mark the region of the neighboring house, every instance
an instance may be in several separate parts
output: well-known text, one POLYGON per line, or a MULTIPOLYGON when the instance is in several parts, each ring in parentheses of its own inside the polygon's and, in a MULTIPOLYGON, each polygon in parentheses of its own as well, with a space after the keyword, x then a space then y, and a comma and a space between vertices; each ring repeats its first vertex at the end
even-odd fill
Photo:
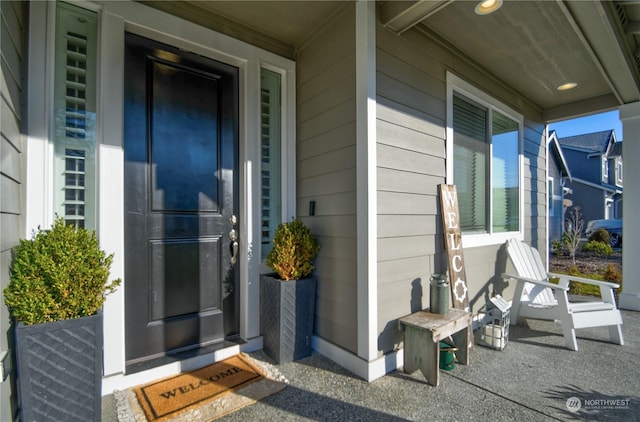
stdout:
MULTIPOLYGON (((314 348, 368 381, 403 366, 402 337, 396 319, 428 304, 429 275, 446 269, 437 187, 440 183, 456 184, 461 210, 464 252, 471 307, 476 312, 493 293, 513 294, 499 276, 505 269, 504 240, 517 237, 547 253, 547 122, 619 108, 625 132, 625 155, 640 156, 640 88, 634 36, 622 37, 623 17, 640 13, 640 4, 609 2, 507 2, 490 15, 471 2, 427 1, 236 2, 232 1, 136 2, 127 1, 21 2, 2 1, 2 220, 2 288, 7 284, 11 247, 38 226, 48 227, 57 212, 75 224, 97 229, 103 249, 116 254, 111 275, 124 279, 121 289, 109 297, 104 309, 104 394, 260 347, 259 273, 267 271, 263 258, 276 225, 297 215, 318 235, 322 247, 315 266, 318 282, 314 348), (240 233, 237 263, 232 264, 230 230, 240 233)), ((625 207, 640 207, 640 177, 628 176, 625 207)), ((640 308, 640 284, 628 278, 620 301, 640 308)), ((11 383, 9 378, 0 384, 2 420, 11 420, 11 383)), ((0 352, 10 352, 8 311, 2 306, 0 352)), ((625 235, 625 253, 640 254, 640 238, 625 235)), ((624 273, 640 273, 639 263, 625 261, 624 273)))
MULTIPOLYGON (((609 174, 608 178, 610 184, 614 185, 622 190, 623 186, 623 167, 622 142, 615 142, 615 143, 608 155, 609 161, 608 168, 609 166, 609 174)), ((613 213, 611 218, 618 218, 622 219, 623 215, 623 195, 621 194, 615 198, 612 204, 613 213)))
POLYGON ((548 184, 547 188, 548 200, 548 230, 550 242, 562 239, 564 231, 565 217, 565 211, 572 203, 571 199, 564 196, 571 193, 571 189, 567 186, 567 182, 571 182, 571 173, 564 156, 555 131, 552 131, 549 136, 548 143, 548 184))
POLYGON ((571 199, 574 207, 579 207, 585 223, 591 220, 604 219, 622 219, 623 174, 622 143, 617 141, 613 129, 599 132, 562 138, 558 139, 572 175, 572 179, 566 184, 572 191, 571 199))

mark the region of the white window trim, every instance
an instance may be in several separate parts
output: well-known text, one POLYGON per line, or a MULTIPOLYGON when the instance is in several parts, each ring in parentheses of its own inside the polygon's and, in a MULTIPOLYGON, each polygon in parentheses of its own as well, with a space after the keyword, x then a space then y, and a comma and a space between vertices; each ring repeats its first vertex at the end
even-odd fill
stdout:
MULTIPOLYGON (((453 133, 453 101, 454 91, 464 96, 506 116, 517 122, 519 127, 519 152, 518 156, 519 176, 519 231, 499 233, 462 234, 463 247, 467 248, 501 244, 514 237, 520 240, 524 240, 524 161, 523 152, 524 120, 521 114, 450 72, 447 72, 446 77, 447 92, 446 137, 446 180, 448 184, 453 184, 454 168, 453 158, 454 154, 453 133)), ((490 209, 489 221, 492 221, 492 209, 490 209)))
POLYGON ((554 194, 554 189, 555 181, 553 177, 548 177, 547 180, 548 180, 547 189, 549 189, 549 193, 548 191, 547 196, 549 202, 548 207, 548 216, 550 217, 554 217, 555 215, 555 205, 554 203, 556 199, 557 195, 554 194), (551 196, 551 199, 548 198, 551 196))
POLYGON ((616 159, 616 166, 615 170, 616 184, 618 186, 623 186, 623 163, 622 159, 619 157, 617 158, 616 159))

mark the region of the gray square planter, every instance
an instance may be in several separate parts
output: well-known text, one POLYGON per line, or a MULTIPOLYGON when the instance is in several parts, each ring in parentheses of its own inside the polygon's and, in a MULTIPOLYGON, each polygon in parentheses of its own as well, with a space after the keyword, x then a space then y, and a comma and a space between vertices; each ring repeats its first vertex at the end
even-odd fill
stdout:
POLYGON ((312 350, 311 344, 314 322, 316 282, 315 278, 310 278, 288 281, 279 280, 271 275, 261 275, 261 319, 265 353, 279 364, 293 361, 310 355, 312 350))
POLYGON ((101 421, 101 404, 103 325, 102 312, 92 316, 33 325, 17 324, 15 328, 17 368, 21 417, 22 422, 40 421, 83 422, 101 421))

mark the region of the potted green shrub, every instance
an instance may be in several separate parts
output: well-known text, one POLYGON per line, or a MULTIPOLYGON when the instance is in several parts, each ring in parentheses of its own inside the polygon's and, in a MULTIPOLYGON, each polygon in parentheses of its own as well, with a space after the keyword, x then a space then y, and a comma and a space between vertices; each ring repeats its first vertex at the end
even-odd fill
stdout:
POLYGON ((311 351, 311 339, 313 332, 315 305, 316 280, 312 275, 314 267, 313 263, 319 251, 319 244, 309 229, 299 219, 294 219, 290 222, 282 223, 277 227, 273 241, 273 247, 266 259, 266 263, 275 273, 261 276, 261 301, 262 331, 265 352, 278 364, 293 361, 309 355, 311 351))
POLYGON ((4 299, 15 321, 15 343, 21 419, 25 421, 40 420, 101 421, 102 352, 103 338, 102 308, 106 295, 114 291, 120 283, 120 279, 108 282, 110 267, 113 257, 101 250, 95 232, 66 225, 61 217, 56 218, 51 230, 38 229, 31 240, 21 240, 14 250, 10 271, 10 282, 4 291, 4 299))

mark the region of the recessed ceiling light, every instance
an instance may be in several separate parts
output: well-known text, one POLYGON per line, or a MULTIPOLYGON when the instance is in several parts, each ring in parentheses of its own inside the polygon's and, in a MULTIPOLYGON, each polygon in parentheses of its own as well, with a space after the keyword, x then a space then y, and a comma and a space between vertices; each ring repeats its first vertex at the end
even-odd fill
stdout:
POLYGON ((503 4, 503 0, 482 0, 476 5, 475 9, 475 13, 479 15, 486 15, 494 12, 500 8, 503 4))
POLYGON ((574 82, 567 82, 569 83, 565 83, 557 87, 557 90, 562 91, 569 90, 575 88, 578 84, 574 82))

